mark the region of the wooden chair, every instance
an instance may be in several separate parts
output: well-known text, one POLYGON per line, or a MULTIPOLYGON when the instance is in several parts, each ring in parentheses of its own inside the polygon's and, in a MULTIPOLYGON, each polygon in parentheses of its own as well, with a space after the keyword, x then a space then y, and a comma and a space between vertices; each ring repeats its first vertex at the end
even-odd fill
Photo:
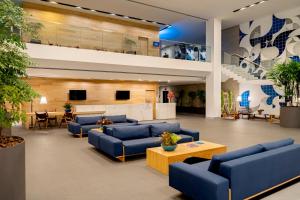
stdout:
POLYGON ((41 130, 41 124, 44 124, 46 129, 48 126, 48 116, 47 112, 35 112, 36 118, 34 126, 34 129, 38 123, 38 125, 41 130))
POLYGON ((230 119, 234 120, 239 119, 239 115, 238 113, 234 111, 230 112, 227 106, 224 106, 224 113, 222 115, 223 118, 226 119, 230 119))
POLYGON ((74 120, 74 116, 72 112, 65 112, 64 115, 61 120, 59 127, 61 127, 63 123, 66 124, 68 124, 68 122, 72 122, 74 120))
POLYGON ((58 124, 57 116, 49 116, 49 115, 46 111, 47 115, 48 125, 50 124, 51 126, 51 121, 54 121, 56 127, 58 124))

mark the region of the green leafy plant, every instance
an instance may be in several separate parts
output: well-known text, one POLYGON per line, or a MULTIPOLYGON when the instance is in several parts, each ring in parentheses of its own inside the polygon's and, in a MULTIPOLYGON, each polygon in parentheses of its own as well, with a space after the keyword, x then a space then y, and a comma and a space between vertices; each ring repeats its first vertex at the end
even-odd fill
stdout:
POLYGON ((190 106, 193 107, 194 101, 195 100, 197 96, 195 91, 190 91, 188 94, 188 95, 190 99, 190 106))
POLYGON ((0 2, 0 136, 3 128, 8 128, 12 126, 12 124, 21 121, 25 121, 26 116, 23 110, 22 112, 21 106, 23 103, 32 101, 38 95, 23 78, 27 78, 26 68, 32 64, 32 63, 28 55, 24 53, 25 45, 22 40, 21 33, 34 34, 39 26, 31 24, 25 20, 25 14, 22 8, 9 0, 4 0, 0 2))
POLYGON ((225 112, 224 105, 224 93, 225 92, 221 91, 221 112, 224 113, 225 112))
POLYGON ((206 94, 204 90, 197 90, 196 93, 196 95, 203 104, 204 108, 205 107, 206 101, 206 94))
POLYGON ((67 102, 66 102, 63 107, 67 110, 71 110, 72 108, 73 107, 71 103, 67 102))
POLYGON ((177 135, 177 134, 166 131, 167 132, 163 132, 163 134, 161 136, 161 141, 162 145, 167 146, 172 146, 177 144, 177 143, 181 138, 181 136, 177 135))
POLYGON ((267 77, 274 82, 275 85, 279 87, 283 87, 284 91, 284 94, 286 103, 289 102, 293 103, 293 99, 294 97, 299 98, 300 96, 299 92, 300 78, 300 63, 298 62, 292 61, 291 61, 283 63, 277 64, 267 73, 267 77))

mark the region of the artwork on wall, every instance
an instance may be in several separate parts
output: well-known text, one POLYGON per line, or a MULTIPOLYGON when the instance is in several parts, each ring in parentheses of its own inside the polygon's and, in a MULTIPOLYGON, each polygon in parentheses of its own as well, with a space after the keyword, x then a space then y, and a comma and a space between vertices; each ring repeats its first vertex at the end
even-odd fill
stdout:
POLYGON ((248 71, 251 70, 250 73, 262 79, 266 79, 266 73, 267 69, 277 62, 283 62, 289 58, 296 61, 300 61, 300 8, 287 12, 279 13, 242 24, 240 26, 240 40, 239 45, 242 49, 244 58, 240 60, 240 66, 248 71), (260 66, 253 70, 250 65, 246 60, 252 61, 260 66))
POLYGON ((262 109, 267 114, 272 114, 279 115, 280 109, 280 103, 282 99, 282 91, 278 88, 276 86, 270 85, 248 84, 244 83, 246 84, 240 84, 240 91, 241 99, 240 106, 249 108, 253 108, 262 109))

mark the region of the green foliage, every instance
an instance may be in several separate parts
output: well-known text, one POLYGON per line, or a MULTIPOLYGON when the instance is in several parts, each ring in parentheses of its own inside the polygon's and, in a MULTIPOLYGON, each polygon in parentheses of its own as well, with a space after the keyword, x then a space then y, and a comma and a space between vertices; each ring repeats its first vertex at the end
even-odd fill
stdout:
POLYGON ((229 112, 232 112, 233 110, 234 105, 233 104, 233 95, 232 91, 228 91, 228 106, 229 112))
POLYGON ((188 94, 188 95, 190 99, 190 104, 192 108, 193 106, 194 100, 195 100, 197 96, 195 91, 190 91, 188 94))
POLYGON ((63 107, 66 109, 71 109, 72 108, 72 104, 68 102, 66 102, 63 107))
POLYGON ((273 81, 276 86, 284 88, 284 92, 286 100, 286 102, 291 101, 289 102, 293 102, 293 97, 296 96, 299 98, 299 94, 300 76, 300 62, 291 61, 289 62, 281 63, 276 65, 269 71, 267 75, 269 79, 273 81))
POLYGON ((204 90, 197 90, 196 93, 196 95, 203 104, 205 108, 206 98, 206 94, 204 90))
POLYGON ((221 91, 221 112, 224 113, 224 93, 225 92, 221 91))
POLYGON ((167 131, 165 132, 161 135, 161 141, 164 146, 169 146, 176 145, 177 143, 181 138, 182 137, 174 133, 168 132, 167 131))
POLYGON ((32 64, 28 55, 24 53, 25 45, 22 41, 20 33, 34 33, 38 25, 32 26, 34 24, 25 22, 25 13, 20 7, 9 0, 4 0, 0 2, 0 128, 11 127, 13 123, 25 120, 25 114, 21 108, 22 103, 29 102, 38 96, 27 83, 23 79, 27 77, 26 68, 32 64))

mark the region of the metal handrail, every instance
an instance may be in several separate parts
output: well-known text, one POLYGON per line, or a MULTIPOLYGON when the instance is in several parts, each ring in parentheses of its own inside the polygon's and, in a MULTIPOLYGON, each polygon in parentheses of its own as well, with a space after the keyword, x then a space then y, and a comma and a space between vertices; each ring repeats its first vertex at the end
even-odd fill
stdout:
POLYGON ((264 68, 263 67, 256 63, 247 59, 244 57, 238 54, 235 53, 230 55, 235 56, 241 58, 246 61, 256 66, 260 67, 264 68))

